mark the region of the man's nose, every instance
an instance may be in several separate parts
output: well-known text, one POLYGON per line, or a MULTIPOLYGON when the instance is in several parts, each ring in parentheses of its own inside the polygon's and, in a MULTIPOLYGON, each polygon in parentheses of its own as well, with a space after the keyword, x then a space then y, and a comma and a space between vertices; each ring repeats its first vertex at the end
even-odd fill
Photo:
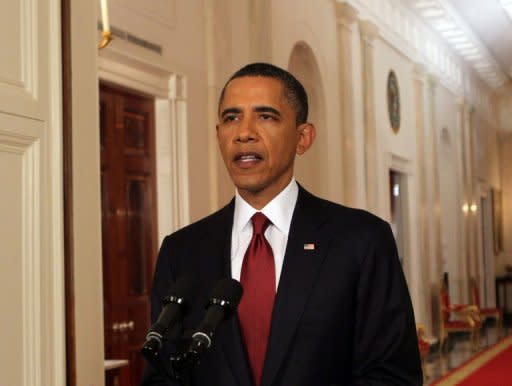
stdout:
POLYGON ((239 124, 237 128, 236 138, 235 138, 237 142, 248 142, 253 141, 256 137, 255 127, 253 122, 249 119, 242 119, 239 124))

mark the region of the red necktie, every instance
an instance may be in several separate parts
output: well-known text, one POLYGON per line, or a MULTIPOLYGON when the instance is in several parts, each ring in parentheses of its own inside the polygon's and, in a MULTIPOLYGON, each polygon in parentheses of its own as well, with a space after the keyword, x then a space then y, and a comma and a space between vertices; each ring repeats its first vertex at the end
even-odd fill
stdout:
POLYGON ((270 328, 272 311, 275 297, 275 267, 273 253, 270 245, 263 234, 271 221, 259 211, 252 217, 253 235, 243 261, 241 272, 241 284, 245 290, 238 308, 238 313, 243 337, 255 386, 260 385, 270 328))

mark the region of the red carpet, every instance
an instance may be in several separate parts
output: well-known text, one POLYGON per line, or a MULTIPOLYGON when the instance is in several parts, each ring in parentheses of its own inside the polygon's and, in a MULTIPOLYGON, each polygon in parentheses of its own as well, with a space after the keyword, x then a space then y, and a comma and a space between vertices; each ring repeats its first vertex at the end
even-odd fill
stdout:
POLYGON ((458 368, 452 371, 437 381, 432 384, 432 386, 449 386, 453 385, 464 386, 512 386, 512 336, 510 336, 481 352, 458 368))

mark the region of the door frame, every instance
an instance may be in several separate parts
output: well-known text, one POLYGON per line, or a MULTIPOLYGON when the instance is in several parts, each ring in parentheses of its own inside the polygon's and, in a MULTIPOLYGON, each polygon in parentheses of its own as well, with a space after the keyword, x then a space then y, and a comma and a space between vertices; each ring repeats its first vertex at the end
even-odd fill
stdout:
POLYGON ((478 196, 478 214, 476 218, 478 233, 477 242, 478 248, 477 257, 478 277, 474 277, 477 282, 480 293, 481 307, 495 307, 496 302, 495 281, 495 260, 493 238, 492 205, 491 190, 488 184, 480 181, 477 188, 478 196))
POLYGON ((108 50, 100 50, 98 60, 98 76, 100 82, 112 83, 132 90, 146 94, 155 98, 156 171, 157 205, 158 210, 157 221, 158 240, 160 244, 164 236, 188 224, 189 220, 188 140, 187 131, 187 84, 185 76, 176 72, 167 64, 160 61, 150 61, 144 57, 131 55, 129 44, 120 40, 116 46, 109 46, 108 50))

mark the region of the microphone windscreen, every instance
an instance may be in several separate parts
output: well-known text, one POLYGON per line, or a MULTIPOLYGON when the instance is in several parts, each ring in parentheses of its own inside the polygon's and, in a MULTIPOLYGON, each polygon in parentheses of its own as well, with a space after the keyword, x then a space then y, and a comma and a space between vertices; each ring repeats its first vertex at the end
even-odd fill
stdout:
POLYGON ((218 281, 218 282, 212 291, 209 301, 209 305, 214 304, 219 304, 226 308, 231 312, 235 310, 239 303, 243 293, 243 289, 241 285, 237 280, 230 278, 224 278, 218 281))
POLYGON ((193 276, 189 275, 185 275, 178 278, 170 290, 168 295, 164 297, 163 302, 164 305, 170 302, 174 302, 178 299, 183 299, 182 301, 185 303, 189 303, 195 296, 198 286, 197 280, 193 276))

